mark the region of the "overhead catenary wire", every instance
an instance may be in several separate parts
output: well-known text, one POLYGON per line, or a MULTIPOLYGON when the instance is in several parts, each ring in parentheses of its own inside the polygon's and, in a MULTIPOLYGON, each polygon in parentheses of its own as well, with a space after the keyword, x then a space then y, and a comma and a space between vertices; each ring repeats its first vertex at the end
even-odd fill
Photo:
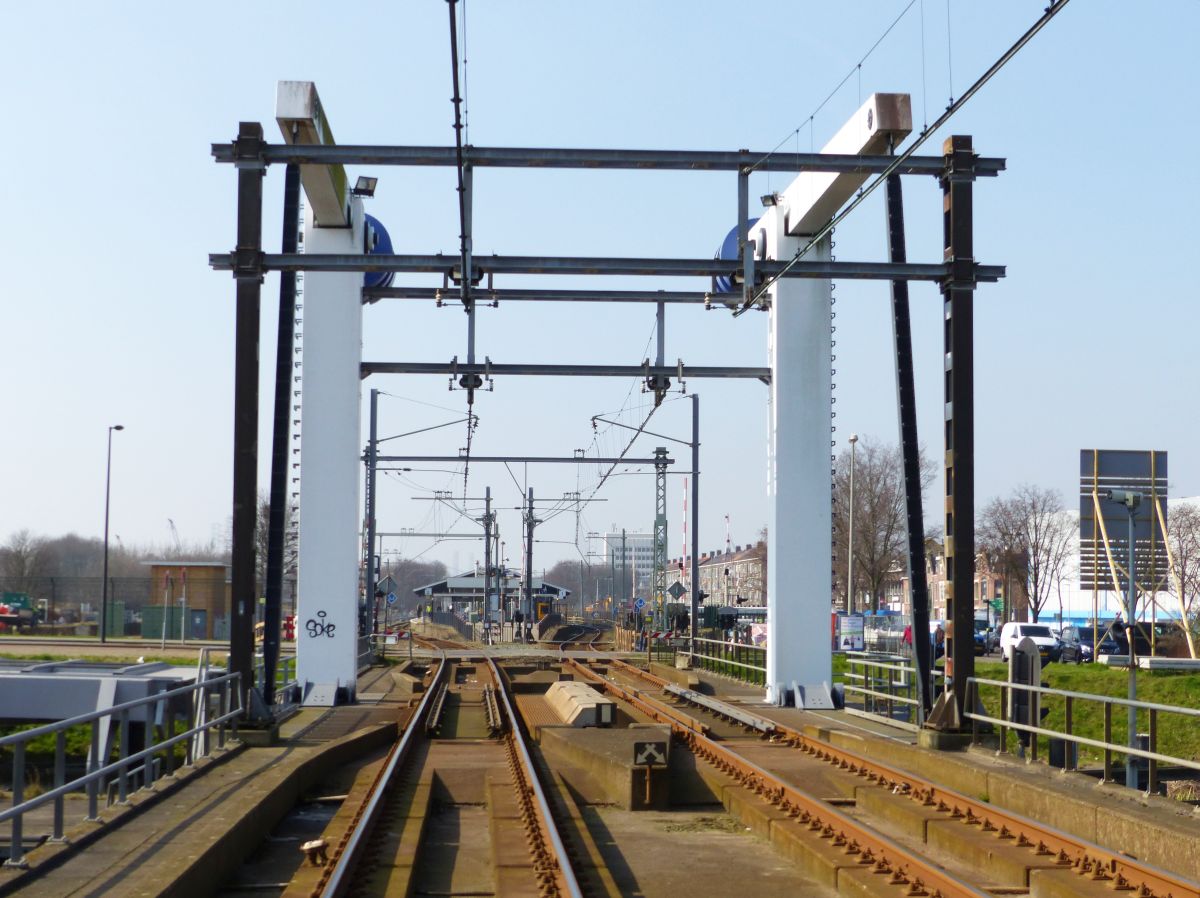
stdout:
POLYGON ((958 111, 997 73, 1056 15, 1066 6, 1069 0, 1057 0, 1044 10, 1043 15, 976 80, 958 100, 952 102, 933 124, 922 131, 915 141, 890 164, 840 212, 810 237, 807 243, 799 249, 781 270, 767 279, 739 309, 734 312, 735 317, 750 308, 763 297, 768 289, 795 266, 815 245, 823 239, 909 158, 958 111))
POLYGON ((833 98, 850 79, 857 74, 861 77, 861 67, 915 4, 918 0, 911 0, 875 41, 862 57, 855 63, 838 83, 810 114, 804 122, 780 141, 774 148, 748 168, 748 172, 754 172, 776 152, 783 143, 790 139, 793 133, 798 134, 800 128, 807 124, 811 130, 815 117, 833 98))
POLYGON ((464 174, 462 100, 460 96, 456 17, 456 0, 447 0, 449 15, 453 90, 452 103, 454 107, 454 129, 455 133, 457 188, 460 224, 461 294, 463 305, 469 312, 470 308, 470 278, 468 270, 468 247, 465 179, 464 174))

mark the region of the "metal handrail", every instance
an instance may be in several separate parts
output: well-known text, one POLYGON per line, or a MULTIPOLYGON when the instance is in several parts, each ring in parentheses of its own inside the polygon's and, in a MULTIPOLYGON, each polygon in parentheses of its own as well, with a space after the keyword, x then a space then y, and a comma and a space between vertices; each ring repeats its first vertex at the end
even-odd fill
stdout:
MULTIPOLYGON (((704 659, 717 663, 742 668, 762 674, 765 679, 766 673, 766 665, 760 666, 715 655, 698 652, 693 649, 692 654, 694 658, 704 659)), ((758 646, 730 643, 720 640, 698 637, 690 641, 696 644, 705 644, 717 646, 724 650, 746 649, 763 651, 762 647, 758 646)))
MULTIPOLYGON (((174 773, 172 748, 203 733, 204 755, 208 754, 208 731, 218 728, 218 748, 224 748, 226 724, 230 722, 234 740, 237 736, 237 720, 243 713, 240 703, 240 673, 229 673, 34 728, 0 738, 0 748, 12 746, 13 753, 12 805, 0 813, 0 823, 13 821, 8 865, 23 866, 23 818, 26 813, 49 802, 54 801, 53 840, 62 840, 64 831, 64 798, 68 794, 86 786, 88 802, 88 820, 98 820, 98 797, 101 783, 111 774, 118 774, 119 801, 126 802, 131 766, 141 762, 143 789, 151 787, 155 779, 153 755, 167 751, 169 775, 174 773), (175 734, 137 752, 128 755, 130 711, 139 707, 163 704, 172 698, 190 693, 201 693, 200 702, 205 702, 217 686, 222 703, 228 710, 181 733, 175 734), (26 744, 33 739, 52 734, 56 737, 54 787, 30 799, 24 798, 26 744), (66 730, 70 727, 92 724, 89 766, 95 767, 71 782, 65 782, 66 730), (119 720, 121 758, 97 768, 101 747, 96 722, 108 715, 119 720)), ((168 713, 166 719, 173 729, 175 713, 168 713)), ((192 763, 196 753, 190 751, 185 765, 192 763)), ((153 728, 153 717, 148 717, 145 723, 153 728)))
MULTIPOLYGON (((999 717, 967 711, 963 716, 972 721, 972 739, 977 742, 978 734, 975 723, 995 724, 1000 728, 1000 751, 1007 751, 1006 730, 1031 733, 1031 757, 1037 759, 1036 736, 1042 736, 1100 749, 1104 752, 1104 779, 1112 779, 1111 755, 1117 754, 1148 760, 1148 792, 1157 790, 1157 767, 1160 762, 1200 771, 1200 761, 1168 755, 1157 751, 1157 714, 1162 712, 1200 719, 1200 709, 1188 708, 1126 699, 1114 696, 1097 695, 1024 684, 970 677, 967 681, 970 708, 975 708, 981 686, 999 687, 1001 708, 999 717), (1012 693, 1017 691, 1029 693, 1038 698, 1045 695, 1065 698, 1067 707, 1066 721, 1067 731, 1055 730, 1032 724, 1006 719, 1005 714, 1012 702, 1012 693), (1112 706, 1124 706, 1147 711, 1149 718, 1148 750, 1111 741, 1112 706), (1104 706, 1105 738, 1097 740, 1071 732, 1071 703, 1076 700, 1097 702, 1104 706)), ((1064 752, 1064 769, 1075 769, 1075 761, 1064 752)), ((1036 716, 1040 702, 1034 701, 1032 713, 1036 716)))
POLYGON ((1031 685, 973 677, 967 680, 980 685, 1014 687, 1026 691, 1087 700, 1099 701, 1110 704, 1130 706, 1140 709, 1176 713, 1200 718, 1200 709, 1166 705, 1112 696, 1105 696, 1031 685))
POLYGON ((25 730, 0 738, 0 749, 19 742, 25 742, 38 737, 52 734, 59 729, 85 724, 110 714, 127 710, 149 703, 154 703, 205 687, 217 685, 232 679, 240 679, 240 673, 230 673, 224 675, 129 701, 106 708, 25 730))
MULTIPOLYGON (((913 694, 916 687, 917 670, 910 656, 900 654, 850 651, 846 653, 848 668, 843 677, 843 690, 848 695, 860 695, 864 697, 862 708, 851 707, 848 702, 844 709, 849 713, 874 719, 881 719, 892 725, 912 730, 918 729, 923 722, 923 709, 919 697, 913 694), (867 696, 886 703, 886 714, 878 712, 878 705, 869 707, 867 696), (904 719, 899 719, 891 714, 893 703, 905 706, 904 719), (904 676, 898 679, 891 676, 879 676, 876 672, 897 672, 904 676), (885 692, 870 687, 884 683, 890 690, 885 692), (891 687, 907 691, 908 695, 893 691, 891 687), (915 708, 915 716, 907 707, 915 708)), ((945 679, 944 671, 935 668, 930 672, 934 682, 945 679)))

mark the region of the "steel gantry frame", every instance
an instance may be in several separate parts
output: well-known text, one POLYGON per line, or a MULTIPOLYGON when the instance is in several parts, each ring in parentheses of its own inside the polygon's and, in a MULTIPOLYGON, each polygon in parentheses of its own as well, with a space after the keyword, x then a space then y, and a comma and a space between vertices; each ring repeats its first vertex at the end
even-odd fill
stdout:
POLYGON ((659 628, 666 628, 668 624, 665 613, 664 598, 666 592, 667 534, 668 527, 666 486, 667 466, 669 462, 667 457, 668 451, 665 447, 656 447, 655 452, 655 513, 653 535, 653 585, 659 628))
MULTIPOLYGON (((897 166, 892 156, 749 152, 354 146, 268 144, 258 123, 242 123, 236 141, 211 147, 216 161, 234 163, 239 170, 237 242, 234 252, 209 255, 213 269, 232 271, 237 283, 234 470, 233 624, 231 630, 231 668, 249 673, 252 661, 253 527, 249 525, 256 505, 257 419, 258 304, 265 272, 434 272, 454 281, 463 279, 461 255, 371 255, 263 253, 261 230, 262 178, 271 163, 292 163, 303 166, 376 165, 727 171, 737 172, 740 260, 640 259, 557 257, 475 257, 469 278, 488 276, 488 287, 477 294, 479 300, 648 302, 729 303, 720 295, 680 291, 492 291, 491 278, 505 274, 551 274, 733 277, 751 298, 763 278, 871 279, 898 282, 924 280, 940 283, 946 304, 947 558, 953 557, 952 596, 969 597, 973 562, 972 501, 973 479, 971 297, 975 284, 1003 278, 1004 267, 978 265, 971 254, 971 184, 976 177, 997 175, 1006 166, 1002 159, 975 157, 969 138, 949 138, 943 157, 908 156, 897 166), (760 171, 925 174, 942 180, 946 207, 946 249, 942 263, 915 265, 893 255, 888 263, 756 260, 745 228, 748 175, 760 171)), ((713 368, 657 365, 503 365, 475 363, 472 326, 466 364, 368 362, 361 365, 361 376, 377 373, 447 373, 474 382, 476 375, 644 376, 650 386, 672 376, 770 379, 770 369, 747 367, 713 368)), ((971 640, 953 640, 954 630, 970 633, 971 604, 962 600, 954 605, 950 652, 956 705, 962 709, 961 689, 972 667, 971 640)), ((389 296, 442 300, 442 296, 402 287, 367 291, 365 303, 389 296)), ((463 183, 469 210, 471 180, 463 183)))

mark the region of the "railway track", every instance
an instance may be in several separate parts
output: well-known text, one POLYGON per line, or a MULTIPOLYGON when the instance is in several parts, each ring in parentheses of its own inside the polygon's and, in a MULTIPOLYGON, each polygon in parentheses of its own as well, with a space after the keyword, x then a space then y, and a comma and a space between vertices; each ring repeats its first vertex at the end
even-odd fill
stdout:
POLYGON ((611 637, 606 637, 605 631, 597 631, 576 636, 561 642, 558 647, 559 651, 597 649, 602 645, 611 642, 611 637))
POLYGON ((784 814, 815 840, 855 858, 857 866, 897 887, 894 894, 949 897, 991 894, 1029 894, 1033 880, 1059 885, 1058 894, 1101 895, 1127 891, 1141 898, 1200 898, 1200 885, 1132 858, 892 767, 835 746, 739 708, 679 687, 617 659, 603 664, 604 674, 591 665, 564 659, 563 665, 656 721, 669 725, 677 741, 743 790, 753 793, 777 814, 784 814), (821 795, 796 785, 800 782, 822 782, 821 795), (778 753, 785 746, 798 750, 788 758, 778 753), (830 798, 831 786, 840 797, 830 798))
POLYGON ((448 659, 443 656, 411 721, 352 814, 352 822, 331 852, 311 896, 446 895, 545 896, 549 898, 581 898, 580 889, 510 700, 507 682, 491 659, 448 659))
POLYGON ((464 650, 472 647, 463 642, 444 639, 420 636, 413 634, 411 637, 415 644, 425 648, 437 651, 444 650, 464 650))

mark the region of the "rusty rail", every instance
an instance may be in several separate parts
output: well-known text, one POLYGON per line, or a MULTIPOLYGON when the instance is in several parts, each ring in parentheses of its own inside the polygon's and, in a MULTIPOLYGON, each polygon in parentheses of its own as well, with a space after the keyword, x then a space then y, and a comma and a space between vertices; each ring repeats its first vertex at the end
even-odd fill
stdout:
POLYGON ((509 721, 506 743, 514 776, 519 785, 519 797, 522 813, 535 826, 527 829, 534 855, 534 861, 540 888, 543 894, 582 898, 582 893, 570 863, 569 856, 558 832, 535 766, 527 748, 518 718, 510 701, 507 680, 502 675, 491 657, 486 660, 495 680, 496 690, 509 721))
MULTIPOLYGON (((786 782, 737 754, 725 743, 716 742, 707 735, 679 722, 677 715, 666 706, 633 690, 639 709, 666 725, 696 754, 788 815, 818 838, 856 858, 856 863, 882 876, 906 896, 931 895, 943 898, 985 898, 988 894, 918 856, 888 837, 867 827, 820 799, 786 782)), ((583 666, 569 662, 584 675, 625 700, 631 692, 583 666)))
MULTIPOLYGON (((546 898, 583 898, 564 845, 560 837, 508 694, 507 681, 491 658, 486 658, 493 683, 484 687, 485 713, 494 732, 503 732, 505 750, 529 844, 538 893, 546 898)), ((312 893, 313 898, 333 898, 353 894, 353 872, 361 857, 369 853, 367 844, 376 820, 382 812, 391 783, 398 778, 416 740, 428 736, 430 726, 445 700, 450 663, 443 655, 440 665, 402 737, 394 746, 373 782, 367 798, 357 810, 349 827, 331 853, 331 859, 312 893)), ((475 664, 482 659, 460 659, 475 664)))
MULTIPOLYGON (((312 894, 321 898, 337 898, 345 894, 350 884, 350 875, 380 812, 388 786, 408 755, 415 738, 414 734, 424 730, 423 724, 431 706, 431 697, 435 689, 427 689, 402 738, 394 744, 373 783, 367 800, 360 807, 352 819, 351 825, 333 852, 332 862, 326 866, 312 894)), ((444 653, 431 683, 435 687, 441 685, 447 669, 444 653)))
MULTIPOLYGON (((1054 856, 1059 864, 1091 879, 1108 883, 1113 889, 1137 891, 1138 898, 1200 898, 1200 885, 1159 868, 1136 861, 1128 856, 947 788, 888 765, 856 754, 778 723, 774 740, 784 742, 849 772, 938 811, 966 826, 975 827, 1043 856, 1054 856)), ((624 662, 612 662, 615 667, 659 686, 665 686, 667 681, 624 662)), ((609 682, 591 673, 602 682, 609 682)))

